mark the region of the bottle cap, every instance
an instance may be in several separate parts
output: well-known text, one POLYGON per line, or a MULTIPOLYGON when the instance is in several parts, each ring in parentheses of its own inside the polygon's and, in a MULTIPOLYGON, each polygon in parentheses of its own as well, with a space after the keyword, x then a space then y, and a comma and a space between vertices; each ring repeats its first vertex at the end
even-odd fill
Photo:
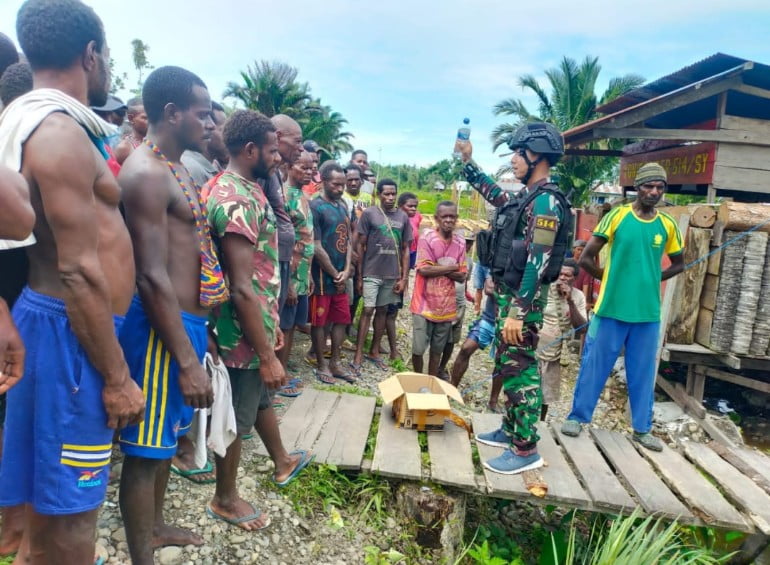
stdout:
POLYGON ((463 123, 465 124, 469 124, 470 121, 467 117, 463 119, 463 123))

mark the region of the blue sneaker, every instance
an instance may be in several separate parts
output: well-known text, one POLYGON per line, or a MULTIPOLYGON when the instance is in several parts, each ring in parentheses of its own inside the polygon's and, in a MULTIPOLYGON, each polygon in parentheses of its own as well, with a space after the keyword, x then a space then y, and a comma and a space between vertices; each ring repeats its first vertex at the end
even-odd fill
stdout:
POLYGON ((511 446, 511 438, 505 434, 501 428, 499 428, 491 432, 482 433, 475 436, 477 442, 490 446, 508 448, 511 446))
POLYGON ((532 470, 543 466, 543 460, 537 453, 526 456, 522 456, 515 454, 511 449, 506 449, 501 455, 497 457, 484 462, 482 466, 493 472, 510 475, 520 473, 528 470, 532 470))

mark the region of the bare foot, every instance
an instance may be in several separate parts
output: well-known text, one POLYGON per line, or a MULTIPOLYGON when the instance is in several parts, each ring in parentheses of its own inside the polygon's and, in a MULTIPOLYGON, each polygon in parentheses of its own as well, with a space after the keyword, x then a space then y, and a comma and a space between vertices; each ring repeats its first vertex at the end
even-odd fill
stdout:
POLYGON ((189 530, 164 524, 153 528, 153 536, 152 545, 153 549, 168 546, 203 545, 204 541, 202 537, 189 530))
POLYGON ((252 504, 237 496, 230 504, 223 505, 215 497, 208 506, 209 514, 213 513, 217 519, 220 519, 247 531, 254 531, 263 529, 270 525, 270 519, 268 515, 255 508, 252 504))
MULTIPOLYGON (((216 477, 215 469, 212 465, 210 470, 204 471, 196 467, 194 461, 194 454, 190 454, 178 452, 173 458, 171 464, 176 470, 171 470, 176 474, 180 475, 194 483, 199 484, 210 484, 216 481, 216 477)), ((211 466, 208 462, 206 467, 211 466)))
POLYGON ((7 507, 2 509, 2 529, 0 532, 0 556, 6 556, 18 552, 22 539, 24 528, 24 522, 25 508, 23 504, 17 506, 7 507))
POLYGON ((286 480, 300 463, 302 456, 299 454, 289 454, 286 460, 280 462, 280 464, 276 465, 276 469, 274 476, 275 481, 280 483, 286 480))

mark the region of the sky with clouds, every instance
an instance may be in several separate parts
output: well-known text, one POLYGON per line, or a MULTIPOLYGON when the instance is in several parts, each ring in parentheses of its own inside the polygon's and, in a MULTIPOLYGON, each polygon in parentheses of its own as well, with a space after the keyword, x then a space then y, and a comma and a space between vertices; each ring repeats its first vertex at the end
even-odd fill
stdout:
MULTIPOLYGON (((476 158, 487 170, 495 170, 504 161, 491 152, 490 131, 505 119, 492 115, 493 104, 507 97, 522 98, 534 112, 534 100, 518 87, 517 78, 526 72, 540 78, 565 55, 580 60, 589 55, 600 57, 602 88, 610 77, 636 72, 651 81, 718 51, 770 64, 770 3, 766 0, 658 0, 636 1, 556 0, 525 3, 496 0, 394 0, 382 2, 340 0, 279 2, 236 0, 130 0, 88 0, 104 22, 108 40, 117 70, 132 72, 130 40, 140 38, 150 46, 149 59, 154 66, 175 64, 196 72, 207 83, 214 99, 219 99, 228 81, 239 79, 239 73, 255 60, 278 60, 298 67, 300 80, 309 82, 313 94, 343 114, 354 137, 353 144, 368 151, 370 159, 387 163, 429 164, 450 155, 457 128, 464 117, 470 117, 476 158)), ((13 23, 21 0, 0 0, 0 31, 15 37, 13 23)))

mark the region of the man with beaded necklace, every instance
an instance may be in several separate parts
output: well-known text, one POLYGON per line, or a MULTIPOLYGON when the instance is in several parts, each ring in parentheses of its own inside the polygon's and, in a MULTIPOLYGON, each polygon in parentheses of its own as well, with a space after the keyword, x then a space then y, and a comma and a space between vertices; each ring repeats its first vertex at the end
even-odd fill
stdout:
POLYGON ((214 129, 211 101, 204 82, 191 72, 177 67, 160 67, 148 76, 143 88, 143 99, 149 122, 146 140, 126 160, 118 180, 122 188, 126 221, 134 246, 138 293, 129 310, 120 338, 133 377, 145 393, 147 404, 144 423, 124 429, 120 436, 121 448, 125 455, 120 488, 120 505, 132 562, 136 565, 153 563, 153 548, 167 545, 201 545, 203 539, 191 531, 166 525, 161 512, 172 459, 177 447, 177 438, 185 433, 191 424, 193 409, 209 407, 213 400, 211 383, 201 363, 209 343, 206 326, 209 310, 227 299, 227 292, 208 229, 207 210, 199 189, 180 161, 184 150, 204 151, 214 129))

